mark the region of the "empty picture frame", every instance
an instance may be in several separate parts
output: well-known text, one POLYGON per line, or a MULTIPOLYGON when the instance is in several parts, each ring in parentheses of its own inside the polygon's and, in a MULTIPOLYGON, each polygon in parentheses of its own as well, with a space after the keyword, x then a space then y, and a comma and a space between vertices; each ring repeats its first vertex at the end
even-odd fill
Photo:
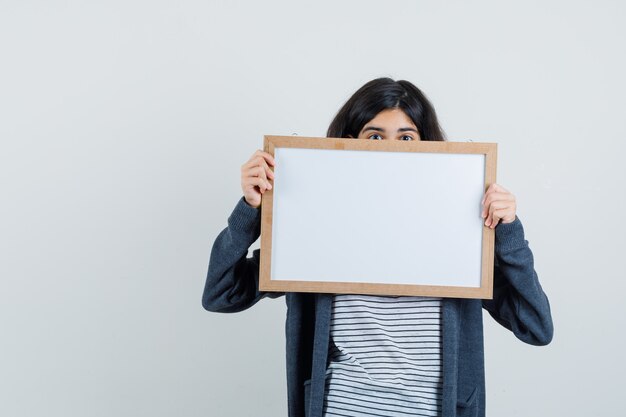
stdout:
POLYGON ((481 216, 481 199, 488 186, 495 182, 497 147, 495 143, 409 141, 377 141, 365 139, 312 138, 292 136, 265 136, 263 148, 275 157, 273 189, 264 193, 262 199, 261 250, 259 287, 261 291, 337 293, 383 295, 408 295, 492 299, 494 251, 494 230, 484 226, 481 216))

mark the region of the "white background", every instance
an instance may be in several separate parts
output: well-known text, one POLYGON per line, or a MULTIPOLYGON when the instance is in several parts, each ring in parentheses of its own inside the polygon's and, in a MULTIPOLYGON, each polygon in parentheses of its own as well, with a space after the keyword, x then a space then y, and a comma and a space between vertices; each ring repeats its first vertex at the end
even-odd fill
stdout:
POLYGON ((243 314, 223 315, 203 312, 200 302, 211 244, 240 196, 239 169, 267 134, 321 136, 340 105, 364 82, 379 76, 409 79, 422 88, 434 103, 449 139, 499 142, 498 181, 515 193, 542 283, 550 298, 556 330, 553 343, 542 349, 524 345, 488 317, 485 321, 487 400, 491 416, 608 416, 622 414, 626 312, 623 303, 625 287, 624 250, 626 102, 626 4, 622 1, 343 1, 23 1, 0 0, 0 416, 286 416, 284 353, 284 299, 266 300, 243 314))

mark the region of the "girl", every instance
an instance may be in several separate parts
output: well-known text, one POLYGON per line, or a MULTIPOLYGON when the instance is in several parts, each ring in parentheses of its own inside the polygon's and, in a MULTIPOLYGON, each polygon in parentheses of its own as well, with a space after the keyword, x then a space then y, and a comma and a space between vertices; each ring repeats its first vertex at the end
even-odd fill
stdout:
MULTIPOLYGON (((516 203, 513 195, 498 184, 491 185, 482 198, 484 225, 495 229, 494 291, 492 300, 291 293, 262 293, 258 291, 259 250, 247 259, 248 249, 260 235, 260 206, 262 193, 272 188, 274 160, 270 154, 258 150, 241 168, 241 182, 243 196, 228 219, 228 227, 217 237, 212 250, 203 300, 205 310, 220 312, 234 312, 246 309, 264 297, 285 296, 288 308, 286 317, 288 400, 289 416, 485 416, 485 404, 482 313, 483 307, 502 325, 512 331, 520 340, 533 345, 545 345, 552 340, 553 328, 549 305, 533 267, 533 256, 524 237, 522 225, 516 214, 516 203)), ((382 78, 368 82, 345 103, 329 126, 327 136, 379 140, 445 140, 432 105, 417 87, 408 82, 382 78)))

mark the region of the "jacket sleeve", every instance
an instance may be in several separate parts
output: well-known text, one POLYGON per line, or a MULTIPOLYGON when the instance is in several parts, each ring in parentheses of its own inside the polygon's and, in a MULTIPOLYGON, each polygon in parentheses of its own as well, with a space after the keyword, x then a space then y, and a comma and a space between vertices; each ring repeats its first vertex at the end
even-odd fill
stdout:
POLYGON ((517 338, 529 344, 536 345, 547 345, 553 338, 553 326, 549 302, 539 282, 538 277, 534 269, 533 255, 524 236, 522 222, 517 218, 511 223, 498 225, 495 230, 495 254, 493 300, 483 300, 483 306, 499 323, 513 332, 517 338))
POLYGON ((206 310, 216 312, 238 312, 248 308, 266 296, 274 298, 283 294, 260 292, 258 288, 260 250, 255 250, 251 258, 247 257, 249 247, 257 240, 260 234, 260 210, 249 206, 242 198, 238 203, 228 220, 228 225, 218 236, 213 245, 210 257, 208 272, 202 299, 202 305, 206 310))

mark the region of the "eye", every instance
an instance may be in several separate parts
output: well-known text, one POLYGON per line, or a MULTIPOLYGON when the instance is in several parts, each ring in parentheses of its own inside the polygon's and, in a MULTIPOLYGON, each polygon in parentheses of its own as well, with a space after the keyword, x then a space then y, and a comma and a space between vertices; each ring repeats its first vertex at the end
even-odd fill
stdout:
POLYGON ((377 134, 373 134, 369 136, 368 135, 368 139, 377 140, 381 140, 383 139, 381 135, 377 134))
POLYGON ((401 136, 400 140, 405 141, 412 141, 413 139, 413 137, 409 135, 405 135, 401 136))

